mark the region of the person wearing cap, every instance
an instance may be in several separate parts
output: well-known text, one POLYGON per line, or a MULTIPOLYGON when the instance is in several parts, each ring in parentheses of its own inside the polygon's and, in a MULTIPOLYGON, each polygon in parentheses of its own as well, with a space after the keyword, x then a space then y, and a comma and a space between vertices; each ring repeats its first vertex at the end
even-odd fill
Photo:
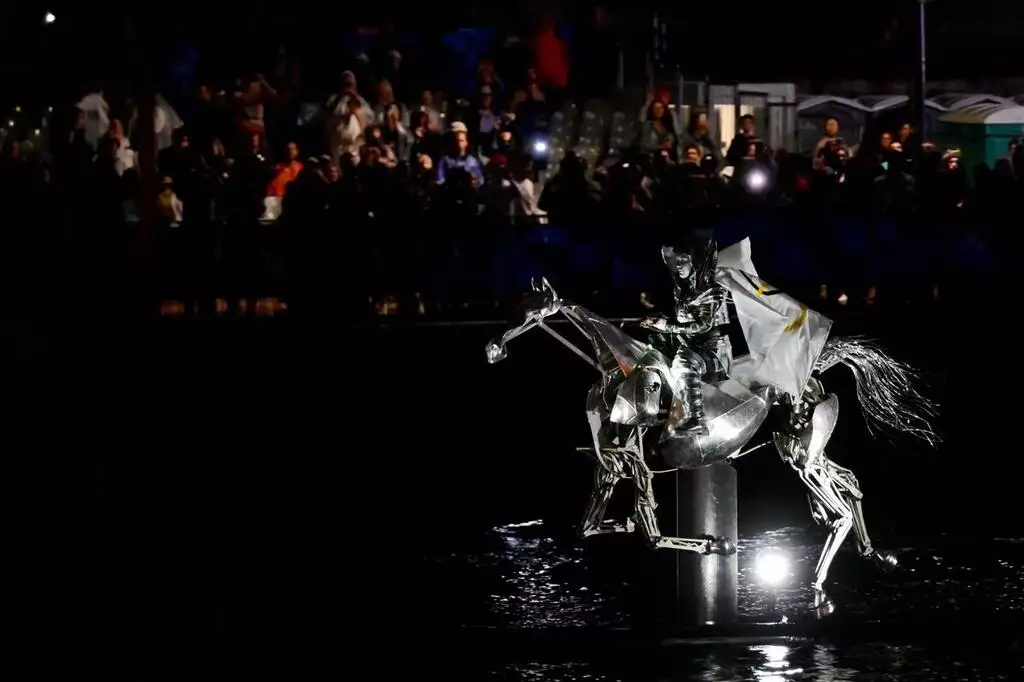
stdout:
POLYGON ((457 121, 451 125, 451 135, 454 143, 452 152, 443 157, 437 167, 437 184, 444 184, 447 175, 454 169, 460 169, 468 173, 473 179, 477 186, 483 185, 484 180, 483 171, 479 160, 470 153, 469 145, 468 128, 464 123, 457 121))

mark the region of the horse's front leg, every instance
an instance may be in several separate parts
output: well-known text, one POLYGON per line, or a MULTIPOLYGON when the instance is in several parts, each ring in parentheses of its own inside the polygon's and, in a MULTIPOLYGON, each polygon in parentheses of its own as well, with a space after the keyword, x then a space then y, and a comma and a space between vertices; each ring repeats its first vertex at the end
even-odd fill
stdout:
POLYGON ((653 492, 653 474, 640 457, 634 464, 635 499, 636 517, 643 535, 652 547, 692 552, 705 555, 713 554, 730 555, 736 552, 736 544, 731 539, 706 536, 698 538, 665 537, 661 535, 656 516, 656 504, 653 492))
POLYGON ((616 484, 624 477, 620 474, 612 471, 599 463, 596 468, 594 486, 581 527, 582 537, 588 537, 594 535, 616 533, 630 533, 634 531, 634 523, 628 519, 623 523, 608 521, 604 520, 605 515, 616 484))

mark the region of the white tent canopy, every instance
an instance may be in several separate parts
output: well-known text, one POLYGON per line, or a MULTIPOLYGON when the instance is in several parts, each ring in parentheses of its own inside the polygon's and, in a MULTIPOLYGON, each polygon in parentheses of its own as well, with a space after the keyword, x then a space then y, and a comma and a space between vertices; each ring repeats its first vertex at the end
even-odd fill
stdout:
POLYGON ((797 97, 797 110, 798 114, 809 114, 813 111, 822 110, 834 107, 847 108, 851 110, 867 113, 871 111, 868 107, 855 100, 843 97, 824 95, 802 95, 797 97))
POLYGON ((1019 105, 987 104, 977 104, 973 106, 949 112, 939 118, 942 123, 990 125, 1005 124, 1019 124, 1024 126, 1024 106, 1019 105))
MULTIPOLYGON (((906 105, 909 101, 908 95, 865 95, 857 98, 857 101, 866 107, 873 113, 877 113, 902 106, 906 105)), ((940 111, 947 111, 947 107, 932 99, 925 99, 925 107, 940 111)))
POLYGON ((807 96, 798 96, 796 109, 798 121, 797 149, 802 152, 813 150, 823 134, 823 120, 829 118, 835 118, 840 124, 841 135, 851 140, 859 140, 862 136, 864 125, 871 115, 870 109, 857 101, 843 97, 827 95, 811 95, 807 96))
POLYGON ((967 108, 980 104, 997 104, 1013 106, 1017 104, 1014 100, 1005 97, 989 94, 947 93, 930 98, 940 105, 951 111, 967 108))

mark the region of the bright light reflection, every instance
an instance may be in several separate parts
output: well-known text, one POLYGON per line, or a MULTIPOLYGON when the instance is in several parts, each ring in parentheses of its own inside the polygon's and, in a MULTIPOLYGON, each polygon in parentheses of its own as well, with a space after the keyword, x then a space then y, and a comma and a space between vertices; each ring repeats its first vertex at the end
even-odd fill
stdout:
POLYGON ((767 177, 762 171, 754 170, 747 175, 747 182, 750 189, 757 191, 763 190, 767 183, 767 177))
POLYGON ((755 569, 759 579, 763 583, 770 586, 776 586, 782 583, 789 575, 789 559, 781 551, 773 549, 767 549, 758 554, 755 563, 755 569))
POLYGON ((54 23, 56 19, 55 15, 51 12, 47 12, 44 16, 44 21, 46 24, 50 24, 54 23))
POLYGON ((779 645, 760 645, 751 648, 765 656, 764 670, 754 670, 758 682, 782 682, 792 678, 791 676, 801 674, 803 669, 789 669, 787 658, 790 652, 790 647, 779 645))

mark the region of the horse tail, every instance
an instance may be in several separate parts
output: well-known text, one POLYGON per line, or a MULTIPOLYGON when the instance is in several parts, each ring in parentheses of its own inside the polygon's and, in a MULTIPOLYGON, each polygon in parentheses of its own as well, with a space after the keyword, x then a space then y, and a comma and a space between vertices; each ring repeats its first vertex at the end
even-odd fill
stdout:
POLYGON ((937 415, 936 405, 918 391, 916 385, 920 380, 920 373, 914 368, 891 357, 870 340, 856 337, 830 339, 825 345, 814 368, 821 373, 841 363, 853 372, 856 382, 856 392, 869 432, 875 437, 881 432, 896 432, 905 433, 922 440, 934 447, 941 441, 931 422, 937 415))

